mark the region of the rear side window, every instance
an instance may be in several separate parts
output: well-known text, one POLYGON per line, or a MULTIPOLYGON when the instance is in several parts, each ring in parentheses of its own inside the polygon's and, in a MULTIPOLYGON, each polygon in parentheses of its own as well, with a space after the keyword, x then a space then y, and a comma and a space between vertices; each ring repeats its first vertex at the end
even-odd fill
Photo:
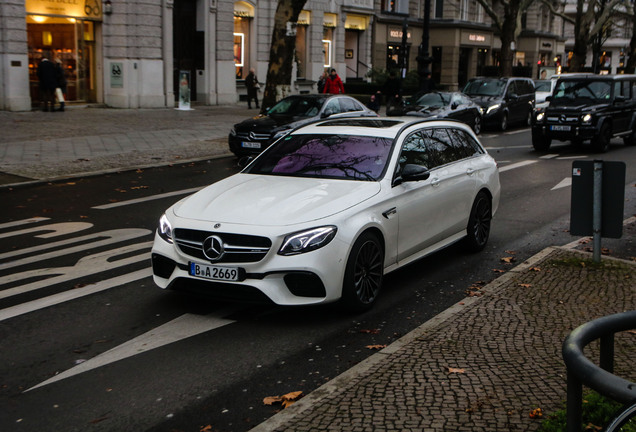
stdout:
POLYGON ((353 100, 345 98, 341 98, 340 100, 340 104, 343 112, 361 111, 362 107, 353 101, 353 100))
POLYGON ((465 131, 460 129, 456 129, 447 129, 455 146, 464 158, 471 157, 478 154, 483 154, 484 152, 480 145, 465 131))

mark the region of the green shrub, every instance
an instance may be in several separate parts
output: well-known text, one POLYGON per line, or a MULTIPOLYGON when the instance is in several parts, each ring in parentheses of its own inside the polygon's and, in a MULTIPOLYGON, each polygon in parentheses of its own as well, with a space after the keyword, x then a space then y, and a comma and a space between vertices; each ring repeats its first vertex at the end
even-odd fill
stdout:
MULTIPOLYGON (((581 431, 595 430, 599 430, 609 422, 621 408, 621 404, 597 393, 593 391, 588 391, 583 396, 581 431)), ((566 431, 566 425, 567 413, 564 403, 564 408, 550 415, 542 422, 538 432, 562 432, 566 431)), ((636 432, 636 425, 632 422, 621 429, 622 432, 636 432)))

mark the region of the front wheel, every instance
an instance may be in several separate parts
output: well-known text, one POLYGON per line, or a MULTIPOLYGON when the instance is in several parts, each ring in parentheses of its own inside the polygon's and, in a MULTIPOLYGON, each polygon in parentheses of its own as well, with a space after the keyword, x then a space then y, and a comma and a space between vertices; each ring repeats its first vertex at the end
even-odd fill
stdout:
POLYGON ((473 204, 468 222, 466 242, 468 250, 472 252, 478 252, 484 249, 488 241, 490 231, 492 216, 492 204, 488 195, 481 191, 477 196, 473 204))
POLYGON ((505 113, 503 113, 501 119, 500 123, 500 127, 501 131, 506 131, 508 128, 508 115, 505 113))
POLYGON ((481 116, 478 114, 477 114, 474 119, 473 126, 473 130, 476 135, 479 135, 481 131, 481 116))
POLYGON ((601 153, 605 153, 609 149, 611 138, 611 134, 612 136, 610 125, 606 122, 604 122, 600 129, 598 136, 592 140, 592 144, 595 151, 601 153))
POLYGON ((630 134, 623 138, 624 144, 627 146, 632 146, 636 145, 636 128, 633 128, 630 134))
POLYGON ((548 151, 551 145, 551 139, 541 135, 533 133, 532 138, 532 144, 534 149, 541 152, 548 151))
POLYGON ((356 241, 353 246, 346 265, 345 273, 342 292, 342 301, 349 310, 356 312, 361 312, 370 309, 374 304, 381 289, 382 285, 384 262, 384 251, 381 243, 377 236, 368 232, 362 234, 356 241))

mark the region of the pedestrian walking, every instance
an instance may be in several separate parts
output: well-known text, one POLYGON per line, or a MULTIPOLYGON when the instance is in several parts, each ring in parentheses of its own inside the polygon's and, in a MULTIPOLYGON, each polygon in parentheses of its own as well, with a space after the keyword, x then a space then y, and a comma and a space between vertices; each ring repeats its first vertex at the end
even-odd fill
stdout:
POLYGON ((54 112, 55 97, 54 94, 57 87, 57 76, 55 67, 51 59, 51 53, 46 51, 38 67, 37 72, 39 83, 40 93, 43 104, 43 111, 47 112, 49 111, 54 112))
POLYGON ((334 68, 332 68, 329 77, 326 81, 325 86, 322 93, 329 94, 344 94, 345 92, 342 80, 341 79, 334 68))
POLYGON ((56 58, 55 65, 56 77, 57 85, 55 91, 55 96, 60 105, 59 111, 63 112, 65 109, 65 100, 67 89, 67 82, 66 78, 65 73, 61 59, 56 58))
POLYGON ((248 109, 252 109, 251 104, 252 98, 255 102, 256 108, 259 108, 258 96, 257 92, 260 87, 258 80, 255 74, 255 69, 251 68, 245 80, 245 84, 247 88, 247 97, 248 109))
POLYGON ((436 87, 435 83, 430 72, 425 75, 425 76, 423 80, 422 79, 421 91, 425 93, 429 93, 435 91, 436 87))
POLYGON ((321 75, 318 80, 317 83, 317 87, 318 93, 323 94, 324 90, 328 76, 329 75, 325 69, 321 75))
POLYGON ((396 76, 395 72, 391 72, 383 87, 383 92, 386 98, 386 113, 388 114, 393 105, 399 105, 401 100, 401 83, 400 79, 396 76))

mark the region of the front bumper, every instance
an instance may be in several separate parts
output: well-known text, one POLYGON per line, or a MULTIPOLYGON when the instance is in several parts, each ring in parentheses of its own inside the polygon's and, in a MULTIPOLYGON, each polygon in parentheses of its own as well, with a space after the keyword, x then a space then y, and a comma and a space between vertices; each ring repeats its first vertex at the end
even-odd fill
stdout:
POLYGON ((212 264, 184 254, 174 245, 155 235, 152 256, 153 279, 160 288, 184 290, 216 298, 241 301, 268 301, 280 305, 304 305, 326 303, 338 300, 341 295, 345 264, 349 251, 348 245, 335 238, 327 245, 320 249, 299 255, 283 256, 277 254, 282 239, 275 240, 270 250, 261 261, 248 263, 222 263, 226 267, 239 267, 244 279, 238 282, 222 281, 213 281, 189 274, 189 263, 194 262, 198 264, 212 264))
POLYGON ((549 123, 541 123, 532 125, 532 131, 533 135, 561 141, 581 140, 589 140, 594 138, 597 134, 597 128, 591 125, 581 125, 577 124, 565 125, 549 123))

